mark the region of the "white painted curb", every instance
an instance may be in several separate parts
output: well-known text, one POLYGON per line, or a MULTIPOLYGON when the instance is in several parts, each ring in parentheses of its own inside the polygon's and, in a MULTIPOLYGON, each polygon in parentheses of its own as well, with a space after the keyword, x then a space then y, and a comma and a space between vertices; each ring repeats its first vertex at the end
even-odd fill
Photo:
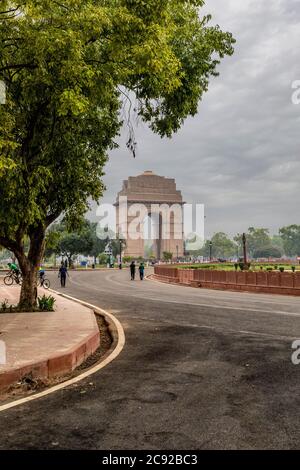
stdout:
POLYGON ((116 346, 110 354, 102 361, 76 377, 54 386, 42 392, 34 394, 34 395, 17 400, 0 406, 0 412, 22 405, 46 396, 75 384, 94 374, 116 359, 123 349, 125 345, 125 334, 122 325, 116 317, 108 312, 94 305, 88 303, 76 298, 51 290, 54 293, 70 300, 74 301, 94 310, 96 313, 100 313, 111 321, 116 328, 118 337, 116 346))

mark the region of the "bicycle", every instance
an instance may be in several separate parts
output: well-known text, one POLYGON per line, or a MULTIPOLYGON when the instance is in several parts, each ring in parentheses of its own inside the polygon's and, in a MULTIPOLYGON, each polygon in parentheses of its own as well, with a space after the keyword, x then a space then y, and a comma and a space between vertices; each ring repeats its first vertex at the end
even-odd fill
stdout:
POLYGON ((4 278, 4 284, 8 286, 10 286, 14 284, 15 282, 17 285, 21 285, 22 283, 22 277, 21 273, 17 274, 15 272, 11 272, 6 276, 4 278))
POLYGON ((38 278, 37 287, 42 287, 47 290, 50 288, 50 283, 49 279, 48 279, 43 276, 38 278))

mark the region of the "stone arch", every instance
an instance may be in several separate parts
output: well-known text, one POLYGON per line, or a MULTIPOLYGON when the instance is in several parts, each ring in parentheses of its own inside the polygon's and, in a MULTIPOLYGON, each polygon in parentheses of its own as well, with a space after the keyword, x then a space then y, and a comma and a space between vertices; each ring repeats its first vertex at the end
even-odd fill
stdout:
POLYGON ((164 251, 173 252, 173 258, 182 257, 184 253, 183 207, 184 205, 181 192, 177 189, 175 180, 156 175, 151 171, 147 171, 140 175, 135 177, 130 177, 123 183, 123 187, 117 196, 116 206, 117 234, 122 234, 126 240, 126 247, 123 255, 137 258, 144 255, 144 238, 143 221, 146 215, 152 218, 156 218, 157 222, 155 248, 155 255, 157 259, 161 259, 164 251))

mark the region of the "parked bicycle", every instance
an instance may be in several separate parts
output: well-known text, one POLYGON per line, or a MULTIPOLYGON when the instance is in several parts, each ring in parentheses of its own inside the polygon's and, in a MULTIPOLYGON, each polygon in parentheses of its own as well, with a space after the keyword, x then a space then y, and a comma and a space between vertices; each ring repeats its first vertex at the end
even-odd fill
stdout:
POLYGON ((4 284, 8 286, 10 286, 14 284, 21 285, 22 283, 22 277, 21 273, 18 273, 18 274, 12 271, 8 274, 8 275, 4 277, 4 284))

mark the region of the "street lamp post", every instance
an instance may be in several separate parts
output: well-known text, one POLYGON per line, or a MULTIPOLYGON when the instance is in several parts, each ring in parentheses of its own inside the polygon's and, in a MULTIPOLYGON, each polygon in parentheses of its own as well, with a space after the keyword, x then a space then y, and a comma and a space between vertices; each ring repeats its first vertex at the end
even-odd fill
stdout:
POLYGON ((248 261, 247 258, 247 242, 246 235, 244 232, 242 237, 243 247, 243 251, 244 265, 246 266, 248 261))
POLYGON ((119 240, 120 246, 120 261, 119 268, 122 269, 122 241, 121 239, 119 240))
POLYGON ((210 263, 212 260, 212 248, 213 244, 211 240, 209 243, 209 251, 210 263))

